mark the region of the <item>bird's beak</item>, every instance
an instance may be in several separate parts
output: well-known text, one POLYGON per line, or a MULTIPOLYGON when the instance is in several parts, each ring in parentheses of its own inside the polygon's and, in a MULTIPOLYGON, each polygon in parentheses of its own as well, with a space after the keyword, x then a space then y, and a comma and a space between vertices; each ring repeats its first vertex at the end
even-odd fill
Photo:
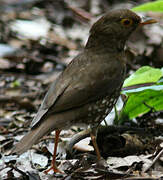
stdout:
POLYGON ((157 23, 157 20, 151 18, 147 18, 149 19, 143 20, 144 21, 140 23, 140 26, 143 26, 149 24, 157 23))

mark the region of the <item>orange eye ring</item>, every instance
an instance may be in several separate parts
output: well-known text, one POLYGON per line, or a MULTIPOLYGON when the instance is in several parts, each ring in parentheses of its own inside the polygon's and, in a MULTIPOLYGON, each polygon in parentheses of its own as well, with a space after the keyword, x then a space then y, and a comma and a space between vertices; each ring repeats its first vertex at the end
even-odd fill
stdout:
POLYGON ((134 20, 125 18, 121 20, 121 24, 126 27, 128 27, 132 25, 133 23, 133 21, 134 20))

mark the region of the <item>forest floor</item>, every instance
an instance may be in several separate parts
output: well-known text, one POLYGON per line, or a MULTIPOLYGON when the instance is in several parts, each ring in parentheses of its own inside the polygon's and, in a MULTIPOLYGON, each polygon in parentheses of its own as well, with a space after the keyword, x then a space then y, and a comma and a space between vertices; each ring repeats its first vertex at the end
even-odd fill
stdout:
MULTIPOLYGON (((97 138, 97 142, 100 148, 101 154, 105 161, 102 166, 97 163, 95 154, 89 137, 85 138, 74 146, 72 153, 68 153, 66 148, 73 135, 82 131, 83 129, 79 127, 72 127, 72 129, 62 131, 57 156, 57 161, 61 170, 65 172, 64 174, 55 174, 51 171, 48 175, 43 172, 50 166, 52 157, 54 142, 54 132, 42 138, 38 144, 34 145, 31 149, 19 156, 13 155, 9 155, 12 147, 27 133, 31 121, 35 115, 49 86, 66 67, 71 60, 82 50, 89 34, 89 30, 92 23, 104 13, 111 9, 120 8, 131 8, 139 4, 140 0, 134 1, 125 1, 89 0, 72 0, 68 1, 56 0, 22 0, 6 1, 0 1, 0 12, 1 16, 0 21, 0 180, 15 179, 43 180, 44 179, 101 179, 151 179, 163 179, 163 147, 163 124, 158 122, 163 120, 163 111, 155 112, 151 111, 137 118, 138 123, 136 124, 132 121, 124 123, 123 126, 100 126, 97 138)), ((127 77, 142 66, 148 65, 158 68, 162 68, 163 64, 163 48, 162 44, 163 34, 163 30, 160 23, 139 29, 130 37, 127 46, 132 51, 131 60, 127 65, 127 77)), ((163 13, 156 13, 149 12, 144 15, 156 18, 159 22, 163 22, 163 13)), ((141 3, 148 1, 143 0, 141 3)))

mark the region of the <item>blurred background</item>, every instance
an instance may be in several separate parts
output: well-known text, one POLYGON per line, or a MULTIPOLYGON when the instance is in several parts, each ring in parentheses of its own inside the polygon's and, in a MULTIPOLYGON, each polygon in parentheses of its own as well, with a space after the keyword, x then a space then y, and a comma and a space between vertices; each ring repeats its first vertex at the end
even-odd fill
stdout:
MULTIPOLYGON (((0 0, 0 139, 1 157, 10 150, 16 140, 19 140, 27 130, 31 121, 35 114, 51 82, 55 80, 58 75, 64 70, 73 57, 79 53, 86 43, 91 25, 96 20, 104 13, 112 9, 126 8, 130 9, 135 6, 148 2, 153 2, 146 0, 136 0, 132 1, 124 0, 41 0, 0 0)), ((130 59, 127 63, 127 77, 142 66, 149 65, 156 68, 162 68, 163 64, 163 13, 155 13, 149 11, 145 13, 137 13, 141 16, 149 16, 158 20, 159 23, 138 29, 130 38, 126 46, 130 51, 130 59)), ((12 159, 0 161, 0 179, 8 172, 6 164, 12 159)), ((70 135, 79 129, 70 130, 66 133, 70 135)), ((160 113, 158 117, 163 117, 160 113)))

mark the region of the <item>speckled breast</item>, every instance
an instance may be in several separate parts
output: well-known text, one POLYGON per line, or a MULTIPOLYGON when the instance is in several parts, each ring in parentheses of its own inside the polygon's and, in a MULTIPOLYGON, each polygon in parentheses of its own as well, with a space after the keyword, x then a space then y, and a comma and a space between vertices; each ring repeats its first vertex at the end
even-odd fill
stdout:
POLYGON ((110 112, 115 104, 116 104, 118 98, 120 94, 120 89, 122 88, 118 88, 112 95, 108 95, 103 98, 100 99, 95 102, 90 104, 88 108, 88 113, 85 124, 90 124, 95 125, 101 123, 110 112))

